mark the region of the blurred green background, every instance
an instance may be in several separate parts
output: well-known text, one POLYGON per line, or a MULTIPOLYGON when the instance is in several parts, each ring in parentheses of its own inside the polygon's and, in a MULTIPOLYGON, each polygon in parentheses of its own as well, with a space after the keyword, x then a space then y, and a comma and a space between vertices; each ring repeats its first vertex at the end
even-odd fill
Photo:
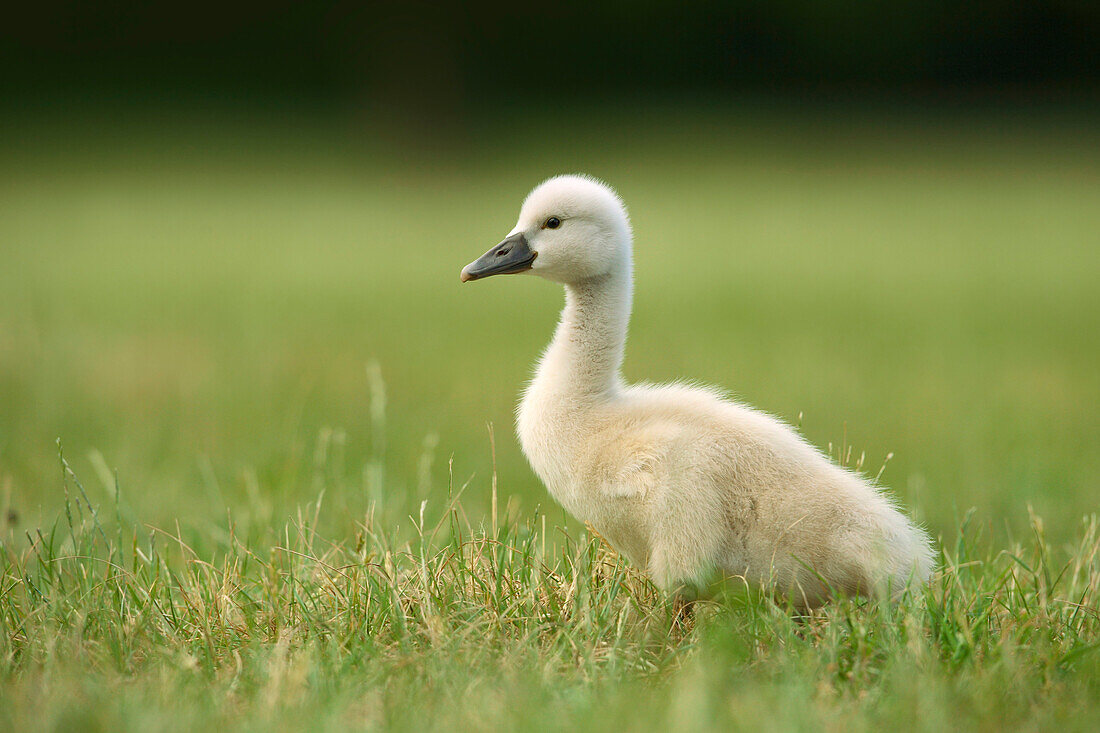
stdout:
POLYGON ((971 506, 999 532, 1021 530, 1031 504, 1057 537, 1066 536, 1100 496, 1100 287, 1100 131, 1096 91, 1099 15, 1091 3, 991 4, 980 13, 944 3, 819 7, 791 3, 706 5, 685 20, 679 5, 537 8, 246 4, 173 6, 59 3, 23 8, 0 33, 4 91, 0 128, 0 504, 16 532, 52 520, 65 504, 56 439, 95 501, 110 502, 116 470, 126 511, 154 524, 221 525, 227 509, 246 527, 267 527, 325 491, 323 523, 345 533, 373 500, 396 520, 467 482, 467 507, 487 509, 492 465, 488 425, 493 424, 501 494, 525 509, 552 503, 524 462, 512 432, 513 404, 555 322, 562 294, 533 278, 503 278, 460 287, 457 271, 510 230, 525 192, 545 176, 581 170, 616 186, 631 209, 636 236, 637 296, 626 367, 629 379, 691 378, 716 384, 795 424, 821 448, 851 445, 873 475, 892 451, 883 479, 939 535, 971 506))

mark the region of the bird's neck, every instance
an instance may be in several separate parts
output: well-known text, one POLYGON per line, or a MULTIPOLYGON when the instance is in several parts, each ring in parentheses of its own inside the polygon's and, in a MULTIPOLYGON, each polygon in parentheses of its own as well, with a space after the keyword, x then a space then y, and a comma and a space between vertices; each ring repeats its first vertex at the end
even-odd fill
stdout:
POLYGON ((632 303, 632 278, 631 265, 628 257, 625 263, 610 274, 567 285, 564 308, 552 341, 541 361, 532 387, 543 392, 554 392, 568 395, 573 399, 581 398, 598 399, 613 396, 623 385, 621 370, 632 303))

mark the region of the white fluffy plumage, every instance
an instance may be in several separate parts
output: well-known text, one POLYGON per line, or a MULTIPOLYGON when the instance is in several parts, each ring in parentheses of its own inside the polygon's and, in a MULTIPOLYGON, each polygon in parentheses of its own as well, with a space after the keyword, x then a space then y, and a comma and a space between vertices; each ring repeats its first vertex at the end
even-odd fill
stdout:
POLYGON ((718 574, 772 587, 798 607, 814 607, 829 599, 830 589, 847 594, 890 594, 911 580, 926 581, 934 566, 929 537, 864 477, 837 465, 776 418, 727 399, 710 389, 680 384, 661 386, 625 384, 620 372, 632 302, 632 233, 625 207, 610 187, 585 176, 561 176, 545 181, 528 194, 510 238, 463 271, 463 280, 494 274, 483 262, 518 257, 506 243, 518 242, 530 250, 529 261, 501 272, 525 271, 565 285, 566 302, 556 331, 519 406, 517 427, 523 451, 551 494, 577 519, 589 523, 634 564, 646 570, 658 587, 690 598, 718 574))

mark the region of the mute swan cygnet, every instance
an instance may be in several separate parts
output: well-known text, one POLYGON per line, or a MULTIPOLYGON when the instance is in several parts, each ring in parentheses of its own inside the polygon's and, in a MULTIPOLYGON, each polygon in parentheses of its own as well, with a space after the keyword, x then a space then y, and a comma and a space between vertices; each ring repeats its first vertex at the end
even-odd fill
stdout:
POLYGON ((500 274, 530 273, 565 285, 566 298, 561 320, 518 409, 518 435, 530 464, 552 494, 574 517, 591 525, 634 564, 646 570, 657 586, 689 599, 717 575, 742 577, 752 584, 768 584, 798 607, 812 608, 828 600, 830 589, 849 594, 889 594, 911 580, 925 581, 934 568, 928 537, 866 479, 834 463, 776 418, 726 399, 711 389, 685 385, 626 385, 620 373, 632 300, 632 232, 624 205, 610 187, 584 176, 560 176, 543 182, 526 197, 516 225, 504 240, 461 271, 462 282, 500 274))

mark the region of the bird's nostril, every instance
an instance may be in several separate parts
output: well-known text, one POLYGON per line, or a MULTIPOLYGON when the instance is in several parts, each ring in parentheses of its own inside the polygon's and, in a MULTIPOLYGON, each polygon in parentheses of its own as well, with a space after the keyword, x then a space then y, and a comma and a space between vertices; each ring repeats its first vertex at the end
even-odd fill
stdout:
POLYGON ((506 255, 511 251, 511 247, 506 247, 508 248, 503 248, 497 251, 495 257, 502 257, 506 255))

